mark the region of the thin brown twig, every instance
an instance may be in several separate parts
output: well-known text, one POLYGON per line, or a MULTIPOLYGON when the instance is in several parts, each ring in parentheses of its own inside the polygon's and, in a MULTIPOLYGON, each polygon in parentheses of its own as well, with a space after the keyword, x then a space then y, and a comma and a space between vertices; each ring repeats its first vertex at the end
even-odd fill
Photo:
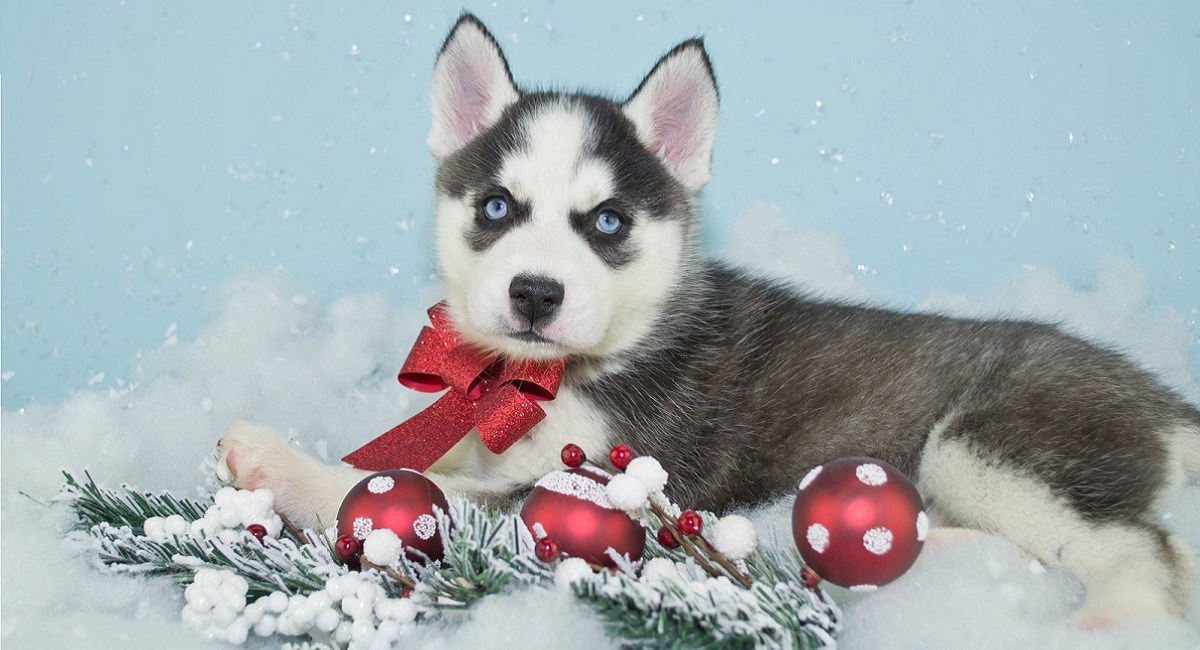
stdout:
POLYGON ((383 573, 405 586, 409 588, 415 588, 415 582, 406 576, 389 568, 374 564, 364 558, 360 558, 361 567, 374 569, 383 573))
MULTIPOLYGON (((697 557, 697 553, 693 552, 692 541, 689 537, 679 533, 677 529, 677 519, 670 515, 658 504, 651 500, 650 502, 652 510, 667 527, 675 539, 680 542, 689 553, 695 558, 714 576, 721 575, 711 565, 697 557)), ((727 574, 745 588, 749 589, 753 586, 751 578, 743 573, 701 535, 697 535, 695 538, 704 551, 725 570, 727 574)))
POLYGON ((651 508, 654 513, 670 531, 676 540, 680 542, 686 552, 704 569, 711 575, 715 577, 722 575, 712 564, 707 561, 687 537, 677 532, 675 520, 657 504, 651 501, 651 508))
POLYGON ((286 529, 296 540, 300 545, 304 545, 308 543, 307 538, 300 529, 293 524, 286 516, 280 513, 277 513, 286 529))
POLYGON ((752 588, 752 581, 749 576, 744 574, 702 536, 697 536, 698 541, 703 545, 713 559, 719 564, 736 580, 744 587, 748 589, 752 588))

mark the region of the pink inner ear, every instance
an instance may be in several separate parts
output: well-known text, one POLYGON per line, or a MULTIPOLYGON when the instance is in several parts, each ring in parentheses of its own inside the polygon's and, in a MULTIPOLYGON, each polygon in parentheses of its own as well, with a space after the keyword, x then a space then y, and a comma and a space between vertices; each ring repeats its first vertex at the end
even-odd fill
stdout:
POLYGON ((486 72, 459 57, 452 62, 449 76, 453 81, 450 100, 453 117, 453 125, 456 138, 464 144, 478 134, 485 120, 489 101, 489 86, 486 72))
POLYGON ((678 170, 689 157, 695 154, 699 115, 698 104, 700 97, 700 88, 694 81, 676 78, 663 79, 653 96, 652 113, 652 125, 654 140, 653 150, 673 169, 678 170))

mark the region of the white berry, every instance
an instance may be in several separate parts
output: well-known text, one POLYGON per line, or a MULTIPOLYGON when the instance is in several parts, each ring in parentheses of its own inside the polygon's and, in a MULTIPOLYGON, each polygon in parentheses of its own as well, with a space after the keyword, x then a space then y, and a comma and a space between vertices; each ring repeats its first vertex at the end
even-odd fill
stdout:
POLYGON ((757 533, 752 523, 745 517, 738 515, 729 515, 718 520, 712 529, 712 541, 716 549, 731 559, 736 560, 744 559, 754 552, 757 546, 757 533))
POLYGON ((611 504, 615 507, 628 513, 634 513, 646 507, 649 495, 646 485, 635 477, 624 474, 618 474, 610 479, 606 487, 606 493, 611 504))
POLYGON ((403 549, 403 545, 396 533, 389 529, 381 528, 370 532, 363 543, 363 557, 373 564, 380 566, 387 567, 398 560, 403 549))
POLYGON ((668 480, 668 474, 657 460, 650 456, 641 456, 631 460, 625 471, 626 475, 634 477, 643 483, 649 493, 662 492, 668 480))

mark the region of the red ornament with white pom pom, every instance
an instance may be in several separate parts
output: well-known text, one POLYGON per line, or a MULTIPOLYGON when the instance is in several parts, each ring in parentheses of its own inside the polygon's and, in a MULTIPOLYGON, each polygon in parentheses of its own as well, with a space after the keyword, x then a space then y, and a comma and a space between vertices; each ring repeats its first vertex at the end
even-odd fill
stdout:
POLYGON ((539 535, 538 525, 544 534, 552 539, 563 553, 596 564, 612 567, 617 565, 606 552, 611 546, 618 554, 629 556, 632 561, 640 559, 644 549, 645 532, 641 525, 623 512, 614 508, 609 501, 605 489, 609 478, 598 470, 591 468, 572 468, 554 472, 540 479, 521 510, 521 518, 535 536, 539 535))
POLYGON ((379 472, 364 478, 347 493, 338 512, 337 531, 339 536, 350 536, 361 543, 374 529, 391 529, 405 545, 408 559, 420 561, 421 557, 407 550, 411 548, 421 552, 431 560, 440 560, 444 553, 433 508, 436 504, 443 512, 448 512, 448 503, 442 491, 430 480, 418 472, 404 469, 379 472))
POLYGON ((896 579, 911 568, 921 550, 929 526, 920 495, 910 481, 895 467, 876 459, 857 457, 836 460, 811 470, 801 482, 793 510, 792 525, 795 542, 804 561, 821 579, 858 591, 869 591, 896 579))

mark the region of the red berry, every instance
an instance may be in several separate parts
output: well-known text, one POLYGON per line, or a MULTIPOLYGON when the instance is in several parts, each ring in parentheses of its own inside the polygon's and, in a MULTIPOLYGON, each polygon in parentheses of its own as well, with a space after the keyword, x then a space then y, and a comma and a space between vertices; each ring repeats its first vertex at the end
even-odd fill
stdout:
POLYGON ((666 548, 670 549, 678 547, 680 543, 675 537, 671 530, 665 526, 661 526, 657 532, 657 539, 660 545, 666 548))
POLYGON ((573 443, 568 443, 561 449, 561 460, 567 467, 576 468, 580 467, 586 460, 586 456, 581 447, 573 443))
POLYGON ((801 574, 802 579, 805 586, 810 589, 815 589, 819 584, 821 580, 819 575, 809 567, 806 565, 802 567, 801 574))
POLYGON ((537 542, 535 552, 537 558, 543 562, 549 563, 558 557, 560 552, 559 544, 553 539, 549 537, 544 537, 537 542))
POLYGON ((347 562, 357 557, 361 552, 361 544, 358 539, 350 535, 342 535, 335 540, 334 548, 338 557, 345 562, 347 562))
POLYGON ((248 525, 245 530, 251 534, 261 543, 267 535, 267 529, 261 523, 253 523, 248 525))
POLYGON ((612 465, 619 470, 624 471, 634 457, 634 451, 627 445, 623 444, 619 444, 611 448, 609 455, 609 460, 612 465))
POLYGON ((677 530, 681 533, 688 536, 694 536, 699 535, 703 527, 703 521, 700 515, 694 511, 689 510, 681 513, 678 518, 677 523, 677 530))
POLYGON ((407 598, 411 597, 413 591, 411 587, 405 587, 401 593, 401 598, 407 598))

